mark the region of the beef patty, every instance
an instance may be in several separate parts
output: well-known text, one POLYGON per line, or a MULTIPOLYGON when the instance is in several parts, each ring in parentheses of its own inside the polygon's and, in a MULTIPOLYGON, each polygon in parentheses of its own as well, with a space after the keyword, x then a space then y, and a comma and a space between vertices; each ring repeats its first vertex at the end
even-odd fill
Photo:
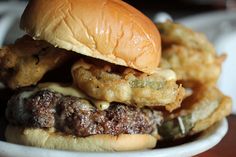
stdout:
POLYGON ((30 90, 26 91, 22 91, 12 97, 8 102, 6 114, 8 120, 11 124, 24 127, 46 128, 54 128, 58 131, 82 137, 98 134, 109 134, 113 135, 126 134, 156 134, 158 125, 163 121, 162 113, 145 108, 140 109, 136 107, 130 106, 123 104, 111 103, 107 109, 103 110, 98 109, 88 100, 72 96, 67 96, 51 90, 45 89, 40 91, 34 91, 30 90))

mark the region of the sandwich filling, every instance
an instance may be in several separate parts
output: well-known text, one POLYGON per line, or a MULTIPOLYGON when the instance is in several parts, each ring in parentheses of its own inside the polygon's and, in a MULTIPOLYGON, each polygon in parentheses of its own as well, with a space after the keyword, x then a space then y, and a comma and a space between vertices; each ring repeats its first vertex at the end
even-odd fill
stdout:
POLYGON ((82 137, 99 134, 109 134, 113 135, 126 134, 150 134, 157 136, 158 128, 163 120, 162 112, 153 110, 156 107, 161 107, 166 110, 171 111, 179 107, 184 96, 184 88, 176 83, 176 77, 173 71, 165 69, 156 69, 156 72, 152 74, 147 74, 134 69, 113 64, 100 60, 79 55, 53 46, 45 41, 37 41, 26 35, 20 39, 14 44, 7 46, 0 50, 0 78, 9 88, 21 90, 9 100, 6 115, 10 123, 17 126, 49 129, 53 128, 57 131, 82 137), (57 72, 53 79, 59 79, 59 82, 66 82, 63 77, 60 70, 62 65, 66 65, 69 61, 71 65, 66 70, 72 74, 65 75, 72 78, 69 84, 72 84, 74 88, 61 86, 57 84, 37 84, 40 82, 47 82, 45 75, 49 73, 53 70, 57 72), (33 88, 34 84, 38 87, 33 88))
MULTIPOLYGON (((69 95, 63 94, 49 87, 50 88, 39 88, 35 90, 30 89, 22 91, 15 95, 9 100, 6 114, 8 119, 11 124, 19 126, 28 127, 49 129, 53 128, 57 131, 82 137, 99 134, 108 134, 112 135, 127 134, 151 134, 157 137, 157 127, 162 124, 163 118, 161 112, 156 111, 146 108, 138 108, 134 106, 130 106, 120 103, 111 103, 104 109, 98 107, 96 101, 92 101, 85 97, 75 97, 73 93, 69 95)), ((104 102, 102 102, 100 106, 104 106, 104 102)), ((63 88, 58 86, 57 90, 63 88)))

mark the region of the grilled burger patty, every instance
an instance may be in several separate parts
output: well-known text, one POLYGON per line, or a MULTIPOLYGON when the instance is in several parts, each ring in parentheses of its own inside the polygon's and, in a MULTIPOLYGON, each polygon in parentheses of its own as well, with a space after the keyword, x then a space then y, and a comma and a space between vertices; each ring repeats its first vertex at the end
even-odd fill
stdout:
POLYGON ((59 131, 69 134, 72 134, 81 137, 85 137, 90 135, 103 134, 119 135, 120 134, 151 134, 155 135, 157 132, 157 128, 163 120, 162 113, 148 109, 142 109, 132 106, 116 103, 111 103, 107 109, 103 110, 98 109, 88 100, 72 96, 66 96, 57 92, 47 89, 36 91, 29 90, 20 92, 12 97, 9 101, 6 113, 9 122, 14 125, 26 127, 45 128, 54 128, 59 131))

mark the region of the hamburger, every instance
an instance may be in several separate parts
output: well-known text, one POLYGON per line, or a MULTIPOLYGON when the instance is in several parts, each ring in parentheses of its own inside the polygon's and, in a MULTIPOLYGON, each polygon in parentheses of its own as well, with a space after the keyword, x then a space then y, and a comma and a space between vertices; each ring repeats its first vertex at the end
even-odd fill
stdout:
MULTIPOLYGON (((198 112, 197 106, 202 103, 191 102, 186 99, 185 91, 181 83, 177 83, 175 72, 166 68, 158 68, 161 57, 161 41, 158 29, 150 20, 137 10, 123 1, 117 0, 70 0, 66 1, 54 0, 47 1, 37 0, 30 0, 22 16, 20 26, 27 34, 11 45, 4 47, 0 50, 0 80, 9 88, 16 92, 7 102, 6 116, 9 123, 5 132, 7 142, 53 149, 84 151, 128 151, 154 148, 158 140, 163 140, 171 138, 176 139, 202 131, 230 113, 230 100, 216 89, 210 88, 216 91, 211 100, 219 96, 219 101, 208 111, 208 102, 203 105, 208 112, 206 117, 196 116, 195 121, 185 118, 188 123, 183 123, 183 118, 198 112), (204 120, 218 115, 217 109, 220 105, 223 111, 217 120, 213 119, 202 128, 194 126, 204 120), (175 123, 176 119, 180 122, 177 126, 168 124, 175 123), (189 105, 185 108, 184 102, 189 105), (173 129, 178 131, 173 133, 173 129)), ((201 100, 207 100, 205 93, 201 100)), ((201 113, 206 112, 201 109, 201 113)))
POLYGON ((6 140, 10 142, 49 148, 86 151, 120 151, 154 148, 159 137, 157 128, 163 120, 162 113, 154 108, 160 107, 171 111, 179 107, 185 91, 181 86, 176 84, 176 79, 174 71, 156 68, 160 60, 161 53, 160 34, 153 23, 141 13, 123 1, 113 0, 73 0, 67 1, 53 0, 49 1, 31 0, 22 15, 20 27, 28 34, 15 42, 16 43, 2 50, 2 80, 11 88, 18 91, 8 102, 6 114, 9 124, 6 130, 6 140), (46 72, 58 68, 60 77, 64 75, 72 76, 72 81, 68 84, 51 83, 46 83, 41 81, 46 72), (71 74, 60 73, 60 67, 72 61, 71 74))

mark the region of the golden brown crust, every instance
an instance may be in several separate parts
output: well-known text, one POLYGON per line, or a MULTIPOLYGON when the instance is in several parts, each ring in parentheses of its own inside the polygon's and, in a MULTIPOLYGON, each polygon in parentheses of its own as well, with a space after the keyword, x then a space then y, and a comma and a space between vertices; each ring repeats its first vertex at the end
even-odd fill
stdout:
POLYGON ((89 96, 98 100, 104 100, 110 102, 118 102, 123 103, 129 105, 135 105, 139 107, 146 106, 161 106, 165 107, 169 112, 179 107, 184 96, 184 87, 177 85, 174 77, 164 76, 164 74, 173 72, 170 70, 163 69, 155 73, 147 75, 147 74, 128 68, 123 68, 102 62, 95 63, 92 61, 81 59, 73 65, 72 70, 74 85, 80 89, 89 96))
POLYGON ((176 72, 177 78, 178 80, 191 81, 197 81, 201 83, 206 84, 215 85, 220 75, 221 69, 222 64, 226 57, 226 55, 218 55, 212 44, 208 40, 205 35, 198 32, 194 32, 194 31, 182 25, 168 21, 164 23, 158 23, 157 26, 161 33, 162 49, 163 47, 162 54, 162 58, 160 63, 160 67, 163 68, 171 69, 176 72))
POLYGON ((52 131, 47 131, 40 129, 21 128, 9 125, 6 130, 5 134, 7 141, 13 143, 40 147, 52 149, 68 150, 79 151, 128 151, 135 150, 150 149, 155 147, 157 139, 151 135, 143 134, 144 135, 138 134, 129 135, 127 134, 122 134, 118 136, 106 135, 95 135, 83 138, 67 135, 60 133, 56 133, 52 131))
POLYGON ((46 73, 61 66, 73 57, 64 50, 57 48, 49 44, 44 41, 37 41, 33 40, 30 36, 26 35, 18 39, 15 43, 4 47, 0 51, 0 80, 4 82, 9 88, 14 89, 34 85, 38 83, 43 77, 46 73))
POLYGON ((194 127, 191 132, 193 133, 191 134, 195 133, 194 134, 204 130, 211 126, 215 123, 221 120, 225 117, 229 115, 231 113, 232 109, 232 100, 231 98, 227 96, 223 96, 223 98, 221 100, 219 107, 207 118, 197 122, 194 126, 194 127))
POLYGON ((69 0, 65 1, 57 0, 51 0, 46 3, 41 0, 31 0, 28 5, 21 19, 21 28, 32 36, 37 39, 45 40, 57 47, 73 51, 78 53, 108 61, 112 63, 131 67, 147 73, 151 73, 155 70, 159 63, 161 52, 160 36, 158 30, 152 22, 140 12, 131 6, 124 2, 119 0, 69 0))

